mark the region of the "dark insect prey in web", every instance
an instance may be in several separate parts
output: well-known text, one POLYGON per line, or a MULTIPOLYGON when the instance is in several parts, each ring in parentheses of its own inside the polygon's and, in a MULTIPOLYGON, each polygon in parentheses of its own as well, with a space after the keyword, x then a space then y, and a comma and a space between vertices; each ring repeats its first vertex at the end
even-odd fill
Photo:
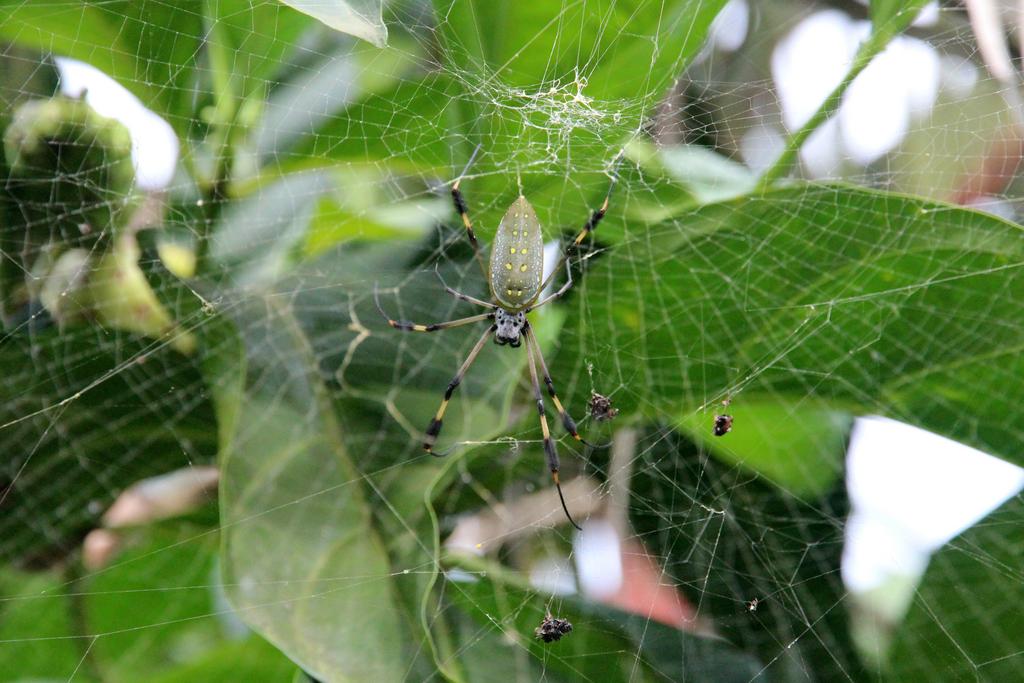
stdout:
POLYGON ((611 399, 596 392, 593 392, 589 403, 589 409, 591 417, 597 421, 609 421, 615 418, 620 410, 613 407, 611 399))
POLYGON ((544 642, 548 643, 559 640, 573 630, 572 624, 566 619, 557 618, 548 613, 544 618, 540 626, 535 629, 535 636, 544 642))

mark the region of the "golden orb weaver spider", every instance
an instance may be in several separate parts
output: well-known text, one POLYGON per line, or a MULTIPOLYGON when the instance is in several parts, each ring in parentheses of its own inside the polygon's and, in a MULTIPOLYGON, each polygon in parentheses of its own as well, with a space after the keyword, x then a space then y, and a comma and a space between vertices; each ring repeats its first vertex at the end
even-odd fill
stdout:
MULTIPOLYGON (((437 272, 445 291, 458 299, 490 309, 490 312, 441 323, 425 324, 391 319, 382 308, 375 288, 375 302, 379 311, 391 327, 399 330, 427 333, 485 321, 491 323, 472 349, 448 385, 439 408, 426 430, 423 447, 429 453, 437 455, 433 450, 441 430, 445 413, 452 396, 492 333, 496 344, 518 348, 525 338, 531 380, 540 422, 547 462, 566 518, 577 529, 581 529, 569 513, 560 485, 559 476, 560 462, 549 428, 537 370, 538 363, 550 397, 566 430, 577 440, 586 443, 580 436, 575 422, 565 409, 558 397, 527 314, 563 296, 574 285, 567 259, 605 216, 615 182, 614 174, 601 207, 593 212, 573 241, 567 245, 557 265, 547 277, 543 278, 543 237, 540 223, 532 206, 522 195, 515 200, 500 222, 490 254, 489 268, 484 264, 465 200, 459 188, 465 169, 450 189, 454 207, 461 218, 481 271, 489 284, 492 300, 488 302, 461 293, 449 287, 437 272), (541 300, 537 300, 564 263, 567 270, 567 281, 560 289, 541 300)), ((478 146, 467 164, 467 170, 480 150, 478 146)))

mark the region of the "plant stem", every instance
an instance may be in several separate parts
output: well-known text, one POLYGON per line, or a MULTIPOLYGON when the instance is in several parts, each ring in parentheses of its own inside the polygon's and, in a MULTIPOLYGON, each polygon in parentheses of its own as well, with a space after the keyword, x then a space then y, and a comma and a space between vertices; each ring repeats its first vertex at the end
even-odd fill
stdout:
POLYGON ((229 124, 224 132, 224 140, 218 146, 217 157, 215 163, 214 175, 205 186, 203 194, 202 217, 203 224, 196 247, 196 273, 207 274, 209 263, 209 249, 214 227, 224 203, 227 199, 227 190, 230 180, 230 176, 232 147, 230 139, 233 127, 229 124))
POLYGON ((441 570, 440 543, 440 532, 438 519, 432 503, 435 489, 439 483, 445 479, 452 467, 460 461, 461 457, 451 456, 445 463, 424 491, 423 499, 431 524, 433 548, 433 563, 432 572, 425 587, 420 606, 420 621, 435 664, 439 670, 448 680, 459 683, 463 680, 457 671, 450 670, 443 662, 439 648, 430 628, 428 616, 428 610, 434 588, 441 570))
POLYGON ((819 108, 804 125, 791 135, 784 150, 772 165, 763 173, 756 186, 755 193, 766 192, 778 180, 789 173, 801 148, 808 138, 836 112, 845 93, 854 80, 872 60, 879 53, 884 49, 894 34, 889 31, 876 31, 858 48, 850 68, 842 80, 826 98, 819 108))
POLYGON ((83 585, 83 573, 81 564, 76 561, 70 561, 64 571, 65 585, 69 592, 69 610, 71 623, 75 634, 80 637, 83 644, 82 653, 78 668, 83 674, 87 674, 99 681, 103 679, 103 672, 92 651, 97 636, 89 636, 89 630, 85 602, 86 589, 83 585))

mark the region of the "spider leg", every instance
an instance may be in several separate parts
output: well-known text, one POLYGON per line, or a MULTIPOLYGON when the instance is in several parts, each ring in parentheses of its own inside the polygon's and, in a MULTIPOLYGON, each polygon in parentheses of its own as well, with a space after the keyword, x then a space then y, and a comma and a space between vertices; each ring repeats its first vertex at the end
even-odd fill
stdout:
MULTIPOLYGON (((544 447, 549 468, 565 514, 570 523, 577 529, 582 531, 581 527, 575 522, 569 512, 560 486, 559 475, 560 464, 555 445, 551 437, 547 421, 544 403, 541 391, 535 362, 533 345, 530 341, 530 337, 527 326, 524 330, 527 337, 527 343, 528 361, 534 393, 542 431, 544 447)), ((556 406, 562 408, 555 397, 556 406)), ((564 411, 561 411, 564 417, 564 411)))
POLYGON ((446 292, 458 299, 464 301, 488 308, 493 309, 498 308, 495 304, 478 299, 461 293, 447 285, 435 263, 435 273, 444 288, 446 292))
MULTIPOLYGON (((493 334, 497 327, 496 325, 491 325, 480 338, 448 385, 445 392, 444 397, 434 417, 426 430, 423 445, 424 450, 433 455, 440 455, 433 453, 433 447, 436 442, 442 427, 444 415, 450 400, 453 394, 489 337, 493 334)), ((486 316, 494 314, 483 314, 486 316)))
POLYGON ((572 274, 568 264, 566 262, 567 276, 567 281, 560 289, 529 308, 527 311, 534 310, 549 303, 550 302, 563 296, 572 287, 573 283, 572 274))
POLYGON ((475 159, 481 147, 482 146, 478 145, 471 156, 463 172, 453 185, 451 189, 451 194, 455 209, 460 216, 466 229, 467 235, 473 247, 476 259, 483 275, 486 281, 488 278, 488 271, 483 260, 479 244, 474 232, 471 219, 469 218, 467 205, 463 196, 459 188, 463 176, 475 159))
MULTIPOLYGON (((592 212, 590 217, 576 236, 564 249, 562 261, 556 266, 541 286, 541 292, 551 282, 563 264, 567 264, 568 257, 575 251, 582 242, 598 225, 605 215, 609 205, 612 192, 617 180, 617 175, 613 172, 610 185, 600 208, 592 212)), ((621 151, 612 161, 617 170, 623 156, 621 151)))
POLYGON ((378 310, 387 321, 390 326, 396 329, 404 331, 423 332, 430 332, 457 327, 485 320, 494 317, 494 313, 485 313, 445 322, 428 324, 420 324, 409 321, 391 319, 383 309, 380 303, 377 289, 375 285, 374 292, 374 300, 378 310))
POLYGON ((579 434, 575 422, 565 409, 558 397, 536 337, 528 323, 524 328, 524 333, 530 353, 535 356, 541 370, 546 387, 560 417, 564 428, 577 440, 593 448, 597 447, 583 439, 579 434))

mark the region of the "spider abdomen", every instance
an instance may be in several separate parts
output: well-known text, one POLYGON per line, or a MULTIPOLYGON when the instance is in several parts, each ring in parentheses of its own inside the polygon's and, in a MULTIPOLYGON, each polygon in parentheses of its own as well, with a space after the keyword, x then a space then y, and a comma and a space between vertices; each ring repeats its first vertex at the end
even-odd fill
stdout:
POLYGON ((533 208, 524 196, 520 196, 510 207, 500 222, 493 244, 490 259, 489 276, 492 295, 501 306, 510 311, 516 311, 532 304, 539 294, 543 271, 543 241, 540 224, 533 208))

